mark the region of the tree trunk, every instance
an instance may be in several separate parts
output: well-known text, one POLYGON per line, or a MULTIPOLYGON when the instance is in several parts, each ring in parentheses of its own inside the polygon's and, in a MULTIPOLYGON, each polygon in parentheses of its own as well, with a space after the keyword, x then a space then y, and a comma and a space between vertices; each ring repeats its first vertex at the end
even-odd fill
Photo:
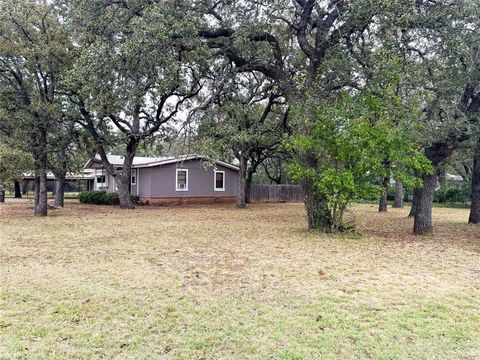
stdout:
POLYGON ((250 197, 251 193, 251 186, 252 182, 253 172, 249 171, 248 171, 246 179, 245 188, 245 193, 246 203, 250 203, 251 201, 250 197))
POLYGON ((54 204, 55 207, 64 207, 64 199, 65 187, 66 183, 65 174, 57 174, 56 177, 55 191, 54 204))
POLYGON ((403 208, 404 206, 403 202, 404 194, 404 189, 402 181, 396 180, 395 185, 395 195, 394 199, 393 208, 403 208))
POLYGON ((35 189, 36 193, 36 200, 38 198, 38 203, 34 210, 34 216, 47 216, 48 210, 47 187, 47 175, 46 171, 43 171, 38 178, 40 180, 35 184, 39 186, 35 189))
POLYGON ((38 206, 39 202, 39 197, 40 181, 40 177, 36 175, 35 177, 34 184, 34 208, 35 210, 38 206))
POLYGON ((319 195, 314 183, 311 179, 304 178, 301 182, 301 185, 304 198, 304 203, 307 215, 308 225, 309 229, 318 229, 325 232, 333 232, 333 219, 325 201, 321 195, 319 195))
POLYGON ((125 209, 134 209, 135 207, 131 197, 131 191, 130 187, 131 177, 131 170, 133 161, 138 144, 138 140, 133 139, 127 144, 126 155, 124 161, 123 168, 121 174, 114 179, 117 181, 120 208, 125 209))
POLYGON ((4 203, 5 201, 5 190, 0 190, 0 203, 4 203))
POLYGON ((55 177, 54 196, 54 207, 64 207, 64 198, 66 183, 66 175, 68 167, 68 161, 66 153, 68 147, 71 139, 71 134, 73 130, 74 126, 73 122, 69 124, 68 133, 63 140, 57 152, 57 157, 56 162, 52 165, 50 170, 54 173, 55 177))
POLYGON ((247 155, 243 153, 241 153, 239 157, 239 165, 240 171, 239 169, 238 186, 238 197, 237 202, 236 204, 237 208, 245 208, 246 206, 246 186, 247 180, 246 182, 247 174, 247 155))
POLYGON ((433 198, 436 186, 437 186, 437 175, 436 171, 431 175, 423 175, 423 187, 419 189, 414 218, 414 234, 419 235, 423 235, 428 234, 433 232, 432 217, 433 198))
POLYGON ((414 188, 412 194, 412 202, 410 211, 408 217, 414 217, 415 215, 416 210, 418 201, 420 196, 421 190, 420 188, 414 188))
POLYGON ((480 140, 476 148, 474 158, 472 175, 471 196, 471 206, 469 218, 469 223, 476 224, 480 224, 480 140))
POLYGON ((423 187, 419 189, 418 199, 415 205, 415 210, 414 233, 418 235, 427 234, 433 232, 432 217, 433 198, 436 187, 438 183, 438 174, 440 174, 445 160, 452 155, 453 151, 460 145, 460 141, 450 139, 434 143, 425 149, 425 155, 431 162, 433 169, 433 175, 423 175, 423 187))
POLYGON ((14 197, 17 198, 22 198, 22 195, 19 181, 17 180, 15 180, 14 183, 14 191, 15 193, 14 197))
POLYGON ((29 182, 27 180, 23 180, 22 185, 22 195, 27 195, 28 193, 28 188, 29 182))
POLYGON ((103 147, 101 146, 98 147, 102 158, 103 163, 107 170, 108 174, 114 177, 116 184, 118 188, 118 192, 120 208, 125 209, 134 209, 135 207, 133 200, 132 202, 130 185, 131 179, 131 171, 133 160, 135 156, 135 153, 139 143, 139 140, 135 138, 131 138, 127 145, 123 166, 121 173, 116 172, 114 167, 106 159, 106 154, 103 147))
MULTIPOLYGON (((245 188, 246 203, 250 203, 251 201, 251 189, 253 178, 253 176, 261 162, 261 158, 257 158, 250 156, 250 167, 247 166, 247 172, 245 188)), ((250 152, 249 155, 251 155, 250 152)))
POLYGON ((39 148, 38 159, 37 163, 38 167, 37 171, 39 173, 36 191, 36 200, 38 200, 37 205, 34 210, 34 216, 47 216, 48 210, 47 187, 47 151, 47 132, 45 128, 41 127, 39 131, 39 148))
MULTIPOLYGON (((337 230, 334 229, 335 223, 327 203, 322 195, 319 193, 317 188, 313 179, 309 177, 303 177, 300 182, 304 199, 304 203, 307 215, 308 225, 309 229, 317 229, 326 232, 331 232, 337 230)), ((300 156, 300 161, 301 165, 309 168, 310 169, 317 169, 317 162, 315 154, 311 152, 308 152, 300 156)))
MULTIPOLYGON (((124 169, 122 174, 116 177, 115 179, 118 189, 118 194, 119 198, 120 208, 125 209, 134 209, 135 206, 131 198, 130 187, 130 175, 128 176, 124 169)), ((129 174, 131 173, 131 169, 127 172, 129 174)))
POLYGON ((379 207, 379 212, 387 212, 387 204, 388 190, 390 179, 389 177, 384 177, 382 186, 383 184, 384 191, 381 196, 380 198, 379 207))

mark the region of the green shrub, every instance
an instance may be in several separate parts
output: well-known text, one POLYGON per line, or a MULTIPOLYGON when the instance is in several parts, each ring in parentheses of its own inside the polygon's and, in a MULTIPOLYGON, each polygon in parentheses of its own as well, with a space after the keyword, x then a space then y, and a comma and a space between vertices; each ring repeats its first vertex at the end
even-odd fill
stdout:
POLYGON ((470 188, 466 187, 452 187, 445 189, 440 189, 435 192, 434 202, 441 203, 466 203, 470 196, 470 188))
MULTIPOLYGON (((79 198, 80 202, 85 204, 104 205, 119 205, 119 197, 118 193, 107 193, 104 191, 84 191, 79 193, 79 198)), ((136 204, 140 203, 140 199, 139 196, 133 195, 131 197, 132 201, 136 204)))
POLYGON ((139 204, 140 202, 140 197, 136 195, 132 195, 131 198, 134 204, 139 204))
POLYGON ((84 191, 79 193, 79 201, 82 203, 86 204, 90 204, 101 205, 105 203, 105 199, 106 193, 105 191, 84 191))
POLYGON ((119 197, 118 193, 114 193, 109 193, 104 195, 104 204, 107 205, 118 205, 119 203, 119 197))

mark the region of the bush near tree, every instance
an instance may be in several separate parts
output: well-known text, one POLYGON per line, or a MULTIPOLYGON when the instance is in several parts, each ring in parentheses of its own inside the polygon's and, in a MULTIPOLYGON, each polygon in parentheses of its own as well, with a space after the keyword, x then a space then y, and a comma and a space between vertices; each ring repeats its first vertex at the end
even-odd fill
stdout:
MULTIPOLYGON (((111 193, 108 193, 104 191, 84 191, 79 193, 79 201, 84 204, 103 205, 119 205, 120 201, 119 198, 119 194, 115 192, 111 193)), ((136 204, 140 202, 139 196, 131 195, 131 201, 136 204)))

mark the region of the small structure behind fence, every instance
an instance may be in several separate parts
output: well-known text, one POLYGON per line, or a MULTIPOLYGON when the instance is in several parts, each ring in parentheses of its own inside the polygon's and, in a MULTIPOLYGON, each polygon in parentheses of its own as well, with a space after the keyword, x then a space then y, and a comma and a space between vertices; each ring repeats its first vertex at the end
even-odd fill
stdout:
POLYGON ((250 201, 253 202, 303 202, 303 197, 300 185, 264 185, 252 184, 250 191, 250 201))

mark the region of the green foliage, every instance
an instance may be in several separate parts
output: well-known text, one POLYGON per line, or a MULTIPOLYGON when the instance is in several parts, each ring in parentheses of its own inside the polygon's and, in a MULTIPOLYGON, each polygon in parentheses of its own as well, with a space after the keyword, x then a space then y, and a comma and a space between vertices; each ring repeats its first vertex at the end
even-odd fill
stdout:
POLYGON ((463 186, 465 187, 460 187, 442 188, 435 192, 434 198, 434 202, 439 203, 446 203, 450 204, 455 203, 460 203, 464 204, 467 203, 470 196, 471 191, 469 187, 463 186))
POLYGON ((132 201, 136 204, 139 204, 140 202, 140 197, 137 195, 131 195, 131 197, 132 201))
POLYGON ((60 13, 60 8, 55 2, 28 0, 5 0, 0 3, 0 132, 6 135, 8 144, 30 152, 36 160, 35 170, 45 171, 50 170, 54 173, 79 170, 86 159, 84 147, 78 140, 75 121, 76 117, 72 114, 66 93, 62 88, 66 73, 71 65, 75 47, 60 13))
POLYGON ((419 179, 414 176, 414 172, 424 173, 432 170, 427 159, 413 147, 408 135, 401 126, 392 127, 393 118, 397 120, 399 106, 404 106, 397 98, 392 96, 382 98, 368 94, 359 95, 343 94, 335 104, 321 107, 307 105, 294 109, 297 119, 307 118, 314 123, 303 122, 310 125, 304 135, 296 136, 288 145, 291 150, 296 153, 296 158, 290 169, 293 177, 299 181, 306 179, 313 180, 316 190, 326 201, 333 220, 333 227, 341 228, 344 211, 351 202, 359 199, 380 196, 383 189, 376 180, 390 171, 385 165, 386 158, 392 164, 395 177, 401 180, 408 186, 417 186, 421 184, 419 179), (305 165, 304 157, 306 153, 314 154, 316 167, 305 165))
POLYGON ((84 191, 79 193, 79 200, 81 203, 88 204, 103 205, 105 202, 106 192, 104 191, 84 191))
POLYGON ((253 157, 254 153, 261 157, 278 149, 287 131, 285 114, 286 106, 279 95, 270 91, 271 83, 261 76, 256 77, 249 74, 226 74, 223 89, 217 91, 215 105, 199 114, 199 125, 198 130, 199 140, 197 146, 200 153, 207 154, 212 158, 227 158, 237 157, 240 152, 249 157, 253 157))
POLYGON ((105 6, 95 1, 73 2, 70 5, 68 26, 77 34, 79 44, 78 55, 66 77, 65 86, 83 100, 87 109, 92 113, 98 114, 93 124, 97 132, 106 138, 112 146, 123 147, 132 139, 133 135, 143 141, 170 129, 167 122, 172 120, 182 104, 186 103, 199 90, 197 61, 202 57, 198 52, 186 50, 193 49, 193 20, 187 6, 181 6, 175 3, 166 2, 160 6, 143 2, 138 8, 112 3, 105 6))
POLYGON ((4 145, 0 143, 0 190, 5 190, 13 185, 14 180, 21 178, 24 172, 31 171, 33 166, 33 159, 32 155, 28 153, 21 150, 11 148, 4 145))
POLYGON ((107 205, 118 205, 119 203, 119 197, 118 193, 114 192, 113 193, 109 193, 105 194, 104 199, 104 204, 107 205))
MULTIPOLYGON (((114 192, 112 193, 108 193, 104 191, 84 191, 79 193, 79 201, 84 204, 105 205, 118 205, 120 202, 118 193, 114 192)), ((137 196, 131 196, 132 201, 135 203, 139 203, 141 199, 137 196)))

